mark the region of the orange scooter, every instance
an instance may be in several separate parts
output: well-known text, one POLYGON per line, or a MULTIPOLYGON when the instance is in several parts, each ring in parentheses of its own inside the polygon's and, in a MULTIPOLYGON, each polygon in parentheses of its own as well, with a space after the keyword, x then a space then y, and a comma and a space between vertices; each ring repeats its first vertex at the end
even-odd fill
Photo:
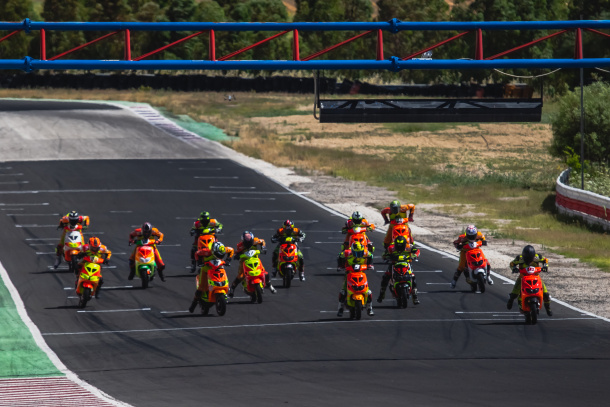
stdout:
POLYGON ((539 275, 543 268, 540 267, 529 266, 524 268, 520 268, 519 272, 521 276, 521 291, 518 300, 520 308, 520 312, 525 315, 525 320, 526 324, 536 324, 538 319, 539 311, 543 304, 543 286, 542 281, 539 275))

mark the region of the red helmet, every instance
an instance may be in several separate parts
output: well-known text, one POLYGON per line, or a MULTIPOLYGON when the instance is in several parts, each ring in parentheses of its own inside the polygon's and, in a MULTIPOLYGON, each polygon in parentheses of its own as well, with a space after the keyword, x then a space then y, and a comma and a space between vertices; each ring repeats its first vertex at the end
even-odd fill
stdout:
POLYGON ((89 240, 89 248, 90 250, 95 252, 99 251, 99 250, 101 246, 101 242, 99 238, 97 237, 91 237, 89 240))

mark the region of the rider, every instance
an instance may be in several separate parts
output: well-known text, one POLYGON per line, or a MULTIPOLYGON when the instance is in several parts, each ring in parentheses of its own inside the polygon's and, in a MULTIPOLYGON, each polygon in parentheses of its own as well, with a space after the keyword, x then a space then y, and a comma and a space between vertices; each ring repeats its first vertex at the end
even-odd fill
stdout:
POLYGON ((71 211, 60 219, 57 229, 64 228, 61 236, 60 241, 56 249, 56 255, 57 257, 54 264, 54 269, 58 269, 57 268, 61 262, 63 255, 63 248, 65 240, 65 237, 68 232, 77 230, 81 232, 87 229, 89 225, 89 216, 81 216, 75 211, 71 211))
MULTIPOLYGON (((231 285, 229 293, 229 297, 233 298, 235 288, 241 283, 244 278, 243 259, 240 259, 240 255, 252 249, 258 247, 262 250, 263 254, 266 254, 266 244, 265 240, 255 237, 252 232, 244 231, 240 242, 238 242, 233 259, 239 259, 238 273, 231 285)), ((276 290, 271 283, 269 276, 261 262, 265 276, 265 285, 272 293, 276 293, 276 290)))
MULTIPOLYGON (((399 217, 404 219, 407 218, 407 211, 408 213, 408 221, 413 223, 414 219, 413 217, 415 209, 415 204, 408 204, 402 205, 397 199, 391 202, 389 207, 384 208, 381 212, 385 225, 389 224, 388 230, 385 237, 384 242, 384 247, 387 252, 387 248, 392 242, 393 224, 391 224, 391 221, 399 217)), ((412 244, 414 243, 412 235, 410 228, 409 229, 409 243, 412 244)))
MULTIPOLYGON (((467 226, 465 233, 460 235, 453 243, 456 249, 460 250, 460 255, 458 267, 450 284, 452 288, 455 288, 458 279, 462 272, 464 273, 467 283, 472 284, 473 282, 470 278, 466 263, 466 253, 468 250, 463 248, 468 242, 482 241, 482 245, 487 245, 486 236, 476 228, 476 226, 471 224, 467 226)), ((490 267, 488 263, 487 275, 489 276, 490 267)))
POLYGON ((191 228, 190 233, 191 236, 194 236, 194 240, 193 245, 191 249, 191 272, 194 272, 196 267, 195 253, 198 249, 198 240, 199 236, 203 234, 206 229, 211 229, 213 233, 219 233, 222 231, 223 225, 216 220, 211 218, 210 213, 206 211, 202 211, 196 221, 191 228))
MULTIPOLYGON (((537 267, 541 267, 543 272, 548 272, 548 259, 536 253, 535 248, 530 245, 526 245, 523 249, 521 255, 516 256, 514 260, 510 264, 510 268, 517 273, 520 268, 524 268, 530 266, 537 267)), ((521 289, 521 275, 519 275, 513 287, 513 289, 509 295, 509 299, 507 305, 507 309, 511 310, 514 300, 520 295, 521 289)), ((543 299, 546 312, 548 316, 552 316, 553 314, 550 308, 551 300, 545 284, 541 281, 543 288, 543 299)))
MULTIPOLYGON (((78 256, 81 260, 78 265, 79 270, 82 270, 82 268, 86 262, 100 264, 107 264, 113 253, 104 245, 102 245, 100 239, 97 237, 92 237, 88 240, 88 244, 84 244, 82 251, 78 256)), ((95 299, 99 298, 99 293, 103 284, 103 278, 100 273, 100 279, 95 294, 95 299)), ((78 276, 75 283, 78 284, 78 276)))
MULTIPOLYGON (((156 246, 162 242, 164 235, 149 222, 145 222, 141 228, 137 228, 132 231, 129 236, 129 245, 131 245, 137 241, 151 238, 151 237, 156 239, 153 246, 155 257, 155 261, 157 265, 157 271, 162 282, 165 282, 165 278, 162 271, 166 268, 163 262, 156 246)), ((132 280, 135 275, 135 257, 136 249, 135 247, 129 259, 129 264, 130 272, 127 280, 132 280)))
MULTIPOLYGON (((359 242, 354 242, 350 249, 345 250, 339 255, 338 262, 338 270, 344 269, 348 266, 361 265, 366 265, 368 269, 374 270, 372 253, 368 252, 367 248, 359 242)), ((346 272, 339 298, 339 305, 337 315, 339 317, 343 316, 344 307, 344 303, 346 299, 347 291, 347 272, 346 272)), ((372 308, 371 293, 370 289, 367 294, 367 314, 373 317, 374 313, 372 308)))
MULTIPOLYGON (((342 251, 349 247, 349 241, 353 233, 352 229, 358 226, 366 228, 367 232, 373 230, 374 226, 365 218, 362 215, 358 210, 352 213, 350 218, 346 221, 345 226, 341 229, 342 234, 346 234, 346 237, 341 249, 342 251)), ((368 245, 368 249, 371 253, 374 252, 374 248, 372 242, 369 241, 368 245)))
MULTIPOLYGON (((388 252, 387 259, 390 260, 390 265, 382 278, 379 297, 377 298, 377 302, 381 303, 385 297, 385 292, 392 275, 392 269, 393 265, 399 262, 411 261, 417 258, 420 253, 419 249, 414 244, 409 246, 409 244, 404 236, 398 236, 395 240, 393 244, 388 247, 388 252)), ((417 305, 420 304, 417 293, 417 285, 415 276, 413 276, 413 294, 412 296, 413 304, 417 305)))
POLYGON ((199 275, 198 283, 194 298, 189 308, 189 312, 193 314, 198 302, 201 298, 203 293, 208 291, 209 286, 207 273, 211 266, 207 263, 215 259, 224 260, 223 262, 226 266, 230 265, 232 257, 234 253, 234 249, 226 246, 220 242, 214 242, 211 248, 202 248, 195 253, 195 258, 198 265, 202 265, 199 275))
MULTIPOLYGON (((281 228, 277 229, 276 233, 272 236, 271 241, 274 243, 280 242, 279 243, 273 253, 272 259, 273 277, 277 276, 280 246, 283 242, 285 238, 292 237, 297 238, 299 242, 305 239, 306 235, 303 231, 295 227, 292 221, 286 220, 281 228)), ((304 261, 302 252, 298 249, 298 267, 300 281, 305 281, 304 270, 304 261)))

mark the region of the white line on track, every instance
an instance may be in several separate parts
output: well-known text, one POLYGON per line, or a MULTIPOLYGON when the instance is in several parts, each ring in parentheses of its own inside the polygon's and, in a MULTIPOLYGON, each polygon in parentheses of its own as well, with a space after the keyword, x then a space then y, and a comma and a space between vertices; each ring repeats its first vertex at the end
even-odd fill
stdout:
POLYGON ((25 209, 23 208, 4 208, 0 209, 2 211, 22 211, 25 209))
POLYGON ((0 176, 22 176, 25 174, 21 173, 9 173, 5 174, 0 174, 0 176))
POLYGON ((42 240, 55 240, 59 241, 60 240, 56 237, 50 237, 48 238, 28 238, 24 239, 27 241, 42 240))
POLYGON ((0 167, 0 170, 6 170, 11 169, 14 167, 10 167, 10 166, 8 167, 0 167))
POLYGON ((467 311, 455 311, 456 314, 515 314, 519 315, 520 313, 519 312, 511 311, 475 311, 471 312, 467 311))
POLYGON ((0 203, 0 206, 47 206, 50 204, 48 203, 0 203))
POLYGON ((29 246, 46 246, 44 245, 50 246, 54 246, 57 244, 55 243, 30 243, 29 246))
MULTIPOLYGON (((115 269, 118 267, 116 266, 104 265, 103 267, 102 265, 102 270, 105 269, 115 269)), ((63 266, 61 265, 57 267, 57 270, 68 270, 68 266, 63 266)), ((47 266, 48 269, 54 269, 54 267, 52 266, 47 266)))
POLYGON ((199 179, 237 179, 240 177, 236 176, 195 176, 192 178, 199 179))
POLYGON ((0 184, 4 185, 13 184, 27 184, 30 182, 28 181, 3 181, 5 182, 0 182, 0 184))
POLYGON ((295 210, 247 210, 247 209, 243 211, 245 212, 252 213, 294 213, 297 211, 295 210))
POLYGON ((224 186, 209 186, 210 189, 228 189, 245 190, 249 190, 256 189, 256 187, 251 187, 253 186, 247 187, 242 187, 224 186))
POLYGON ((52 252, 36 252, 37 255, 41 255, 56 254, 56 252, 54 251, 52 252))
POLYGON ((189 311, 188 310, 185 310, 181 311, 160 311, 161 314, 167 314, 184 313, 189 313, 189 311))
POLYGON ((61 215, 59 213, 41 214, 40 214, 20 213, 18 214, 6 214, 6 216, 45 216, 57 216, 61 215))
MULTIPOLYGON (((306 322, 292 322, 265 324, 253 324, 214 326, 189 327, 177 328, 165 328, 134 330, 91 331, 71 332, 51 332, 41 334, 44 336, 51 336, 105 334, 119 334, 186 331, 201 330, 236 329, 267 328, 274 328, 278 327, 282 328, 296 326, 330 325, 333 324, 344 323, 349 320, 345 317, 340 321, 336 320, 330 321, 306 322)), ((358 321, 359 324, 373 323, 403 323, 412 324, 438 322, 445 323, 468 322, 482 322, 491 321, 496 322, 501 321, 514 322, 515 318, 458 318, 436 319, 368 319, 358 321)), ((584 320, 599 320, 603 318, 589 317, 559 318, 549 318, 539 319, 537 323, 549 323, 565 321, 584 320)))
MULTIPOLYGON (((319 220, 290 220, 294 223, 319 223, 319 220)), ((272 222, 278 222, 278 223, 286 221, 281 219, 279 220, 272 220, 272 222)))
POLYGON ((190 219, 191 220, 196 219, 192 216, 188 217, 175 217, 176 220, 186 220, 190 219))
POLYGON ((150 308, 141 308, 139 309, 129 309, 109 310, 80 310, 76 312, 81 313, 105 313, 124 312, 130 312, 145 311, 149 311, 152 309, 150 308))
POLYGON ((28 224, 27 224, 16 224, 15 227, 20 228, 32 228, 43 227, 41 228, 50 227, 57 227, 57 224, 49 225, 28 224))
POLYGON ((412 271, 415 273, 441 273, 444 271, 440 270, 418 270, 416 269, 412 271))
MULTIPOLYGON (((262 198, 244 197, 231 197, 231 199, 238 200, 276 200, 276 198, 262 198)), ((278 220, 277 222, 279 222, 278 220)))
POLYGON ((448 282, 444 283, 426 283, 426 285, 450 285, 450 283, 448 282))
POLYGON ((342 244, 345 242, 343 241, 316 241, 313 243, 318 244, 342 244))

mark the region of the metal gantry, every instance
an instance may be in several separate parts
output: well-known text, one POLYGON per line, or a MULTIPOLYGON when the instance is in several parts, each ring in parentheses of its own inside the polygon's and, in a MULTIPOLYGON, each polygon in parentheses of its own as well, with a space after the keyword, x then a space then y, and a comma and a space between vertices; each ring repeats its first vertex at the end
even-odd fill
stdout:
POLYGON ((456 69, 533 68, 590 68, 610 66, 610 58, 584 58, 582 42, 583 31, 606 37, 610 35, 598 30, 610 28, 610 20, 506 22, 405 22, 395 19, 385 22, 349 22, 317 23, 311 22, 289 23, 223 23, 201 22, 176 23, 78 22, 37 22, 25 19, 20 22, 0 22, 0 31, 9 31, 0 41, 6 41, 22 32, 28 34, 38 32, 41 44, 39 57, 25 56, 21 59, 0 59, 0 69, 20 69, 28 72, 46 69, 62 70, 66 69, 137 70, 280 70, 360 69, 399 71, 405 69, 456 69), (384 35, 393 35, 403 31, 437 31, 462 32, 403 57, 385 55, 383 49, 384 35), (509 59, 506 55, 569 32, 575 32, 574 59, 509 59), (483 32, 499 30, 559 30, 551 34, 497 54, 485 58, 483 32), (93 60, 63 59, 74 52, 115 35, 123 34, 124 54, 123 60, 93 60), (46 33, 51 31, 109 31, 105 35, 54 56, 48 57, 46 33), (208 34, 208 60, 146 60, 151 56, 203 34, 208 34), (131 33, 137 31, 176 31, 193 33, 178 40, 136 57, 132 55, 131 33), (357 35, 304 57, 300 55, 299 33, 308 31, 359 31, 357 35), (292 53, 283 60, 235 60, 237 56, 281 36, 292 34, 292 53), (216 57, 216 33, 225 31, 244 32, 272 32, 269 37, 223 56, 216 57), (420 55, 472 33, 475 43, 475 55, 465 59, 416 59, 420 55), (370 59, 321 60, 317 58, 363 37, 376 35, 376 48, 370 59))

